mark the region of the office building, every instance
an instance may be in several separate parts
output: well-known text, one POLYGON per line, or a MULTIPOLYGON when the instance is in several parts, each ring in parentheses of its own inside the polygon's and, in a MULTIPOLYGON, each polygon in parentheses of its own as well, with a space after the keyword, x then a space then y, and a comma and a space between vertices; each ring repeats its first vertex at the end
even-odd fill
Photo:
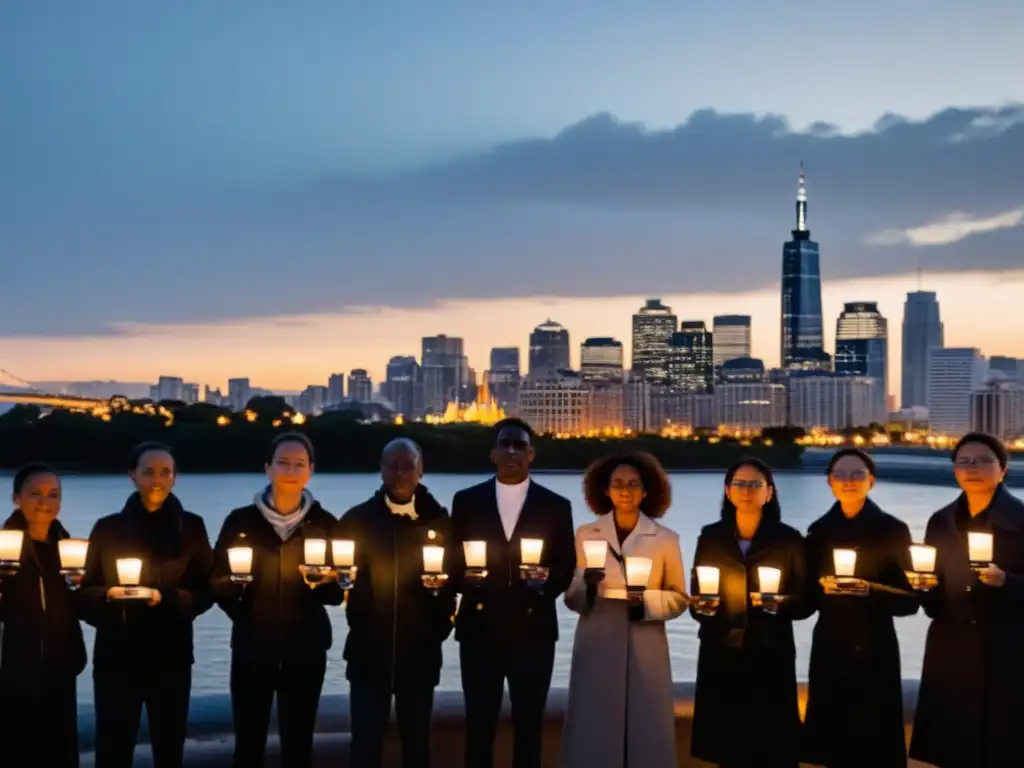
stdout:
POLYGON ((631 366, 633 373, 646 379, 656 386, 665 386, 668 382, 668 371, 667 364, 672 335, 677 329, 678 319, 669 306, 664 306, 659 298, 647 299, 645 304, 632 318, 632 353, 631 366))
POLYGON ((905 302, 902 335, 902 365, 901 408, 908 409, 918 406, 927 406, 928 396, 928 359, 930 350, 944 347, 944 330, 940 315, 940 309, 935 292, 916 291, 908 294, 905 302))
POLYGON ((977 348, 931 348, 928 352, 927 391, 927 404, 930 428, 934 434, 954 437, 964 435, 970 428, 971 393, 982 387, 987 376, 987 363, 977 348))
POLYGON ((584 381, 592 383, 622 383, 624 375, 624 354, 622 342, 610 337, 593 337, 585 340, 581 346, 580 372, 584 381))
POLYGON ((463 338, 440 335, 422 338, 421 367, 420 371, 423 391, 422 406, 424 413, 439 416, 444 414, 449 403, 458 403, 469 383, 469 367, 464 351, 463 338))
POLYGON ((381 393, 396 413, 407 419, 419 418, 422 414, 422 388, 420 378, 420 366, 414 356, 394 356, 389 359, 386 368, 385 381, 381 383, 381 393))
POLYGON ((534 329, 529 338, 529 365, 528 376, 533 379, 557 378, 559 371, 571 369, 569 331, 558 323, 549 319, 534 329))
POLYGON ((358 403, 370 403, 373 399, 373 387, 372 380, 365 369, 354 369, 350 372, 348 381, 349 391, 349 399, 358 403))
POLYGON ((708 331, 703 321, 684 321, 681 325, 680 330, 673 334, 670 340, 668 363, 668 385, 674 392, 697 393, 707 393, 713 391, 714 379, 714 347, 712 334, 708 331))
POLYGON ((832 432, 849 428, 868 427, 874 420, 877 403, 875 378, 823 373, 794 373, 789 380, 790 412, 790 424, 807 430, 820 429, 832 432))
POLYGON ((1024 436, 1024 387, 1013 381, 1001 378, 991 380, 982 388, 971 393, 969 430, 987 432, 1004 441, 1011 441, 1024 436))
POLYGON ((715 369, 719 370, 726 361, 739 358, 749 358, 751 354, 751 317, 747 315, 718 315, 713 318, 714 358, 715 369))
POLYGON ((887 321, 881 314, 875 302, 847 302, 837 320, 834 364, 836 374, 870 377, 876 379, 876 412, 873 421, 884 423, 888 414, 888 344, 887 321))

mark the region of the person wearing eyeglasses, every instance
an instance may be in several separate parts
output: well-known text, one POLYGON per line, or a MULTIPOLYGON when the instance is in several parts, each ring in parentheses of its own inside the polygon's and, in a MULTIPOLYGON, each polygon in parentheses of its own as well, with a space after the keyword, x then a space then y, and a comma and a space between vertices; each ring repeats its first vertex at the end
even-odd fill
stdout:
POLYGON ((556 602, 574 578, 576 559, 571 502, 531 479, 529 468, 535 457, 532 428, 520 419, 510 418, 493 425, 495 440, 491 455, 496 477, 455 494, 452 504, 451 582, 462 597, 455 623, 466 716, 465 768, 489 768, 493 763, 493 747, 506 679, 509 687, 513 732, 513 768, 541 768, 543 718, 552 675, 558 630, 556 602), (486 552, 485 570, 467 570, 464 545, 468 542, 482 542, 486 552), (524 548, 531 559, 539 559, 539 564, 524 563, 524 548), (537 541, 540 545, 539 558, 535 558, 537 541))
POLYGON ((739 461, 726 473, 720 520, 703 528, 697 543, 690 610, 700 625, 698 663, 693 717, 692 756, 728 768, 798 768, 800 728, 792 621, 805 618, 806 571, 803 536, 782 521, 779 497, 771 469, 755 457, 739 461), (702 568, 717 568, 718 584, 701 584, 702 568), (762 580, 767 582, 772 575, 778 583, 762 592, 762 580))
POLYGON ((1005 487, 1009 456, 1005 444, 990 434, 975 432, 961 438, 952 452, 954 475, 962 493, 953 502, 931 516, 926 529, 925 543, 936 548, 937 586, 922 593, 922 607, 930 619, 909 757, 944 768, 988 768, 1018 764, 1024 740, 1020 733, 1024 717, 1024 502, 1005 487), (986 562, 971 562, 970 538, 991 535, 991 553, 982 553, 986 562))
POLYGON ((825 476, 836 501, 828 512, 810 525, 806 542, 808 571, 808 609, 819 612, 812 641, 809 672, 809 692, 804 727, 803 760, 830 768, 857 768, 868 765, 879 768, 903 768, 907 765, 899 646, 893 617, 915 615, 920 604, 905 575, 912 567, 910 558, 911 534, 907 525, 879 508, 869 496, 875 481, 875 462, 866 452, 851 447, 837 451, 829 461, 825 476), (847 582, 851 588, 839 591, 833 553, 836 548, 856 551, 854 581, 847 582))

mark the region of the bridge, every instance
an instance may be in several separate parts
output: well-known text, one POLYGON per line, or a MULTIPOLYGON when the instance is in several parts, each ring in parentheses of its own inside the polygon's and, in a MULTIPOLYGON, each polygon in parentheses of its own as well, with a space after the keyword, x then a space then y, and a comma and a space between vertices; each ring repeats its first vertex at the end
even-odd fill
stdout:
POLYGON ((5 370, 0 369, 0 403, 28 405, 34 405, 44 408, 58 408, 93 411, 97 409, 108 409, 111 401, 92 398, 86 398, 70 395, 47 393, 40 392, 34 388, 31 383, 17 377, 5 370))

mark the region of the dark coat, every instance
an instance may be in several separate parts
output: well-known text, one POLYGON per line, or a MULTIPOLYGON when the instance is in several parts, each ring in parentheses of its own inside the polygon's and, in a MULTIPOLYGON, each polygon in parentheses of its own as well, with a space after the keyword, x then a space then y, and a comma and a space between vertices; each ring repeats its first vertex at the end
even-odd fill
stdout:
POLYGON ((571 503, 565 498, 531 480, 520 516, 510 541, 506 538, 497 504, 496 479, 492 479, 457 492, 452 503, 452 546, 450 550, 452 583, 463 596, 455 624, 457 641, 490 645, 497 641, 510 644, 553 644, 559 638, 555 603, 571 582, 575 571, 576 559, 571 503), (550 568, 549 580, 541 592, 530 589, 520 577, 521 538, 544 539, 541 564, 550 568), (465 562, 463 543, 471 540, 486 540, 488 577, 482 587, 473 590, 464 580, 465 562))
POLYGON ((235 509, 226 518, 215 546, 215 564, 211 584, 216 603, 232 620, 231 648, 234 657, 257 663, 274 664, 285 662, 320 662, 332 644, 332 627, 324 605, 340 605, 345 594, 337 583, 322 584, 311 589, 304 581, 298 567, 305 559, 304 542, 308 537, 329 540, 338 521, 315 501, 304 519, 286 541, 282 540, 255 504, 235 509), (231 573, 227 550, 236 546, 248 546, 253 549, 252 582, 244 587, 230 582, 231 573))
MULTIPOLYGON (((698 540, 693 566, 714 565, 720 569, 720 604, 714 617, 699 615, 691 605, 691 613, 699 623, 699 649, 691 755, 710 762, 776 768, 798 765, 800 727, 792 620, 806 618, 806 570, 803 538, 796 530, 780 522, 762 522, 744 559, 732 520, 723 520, 704 527, 698 540), (762 565, 781 569, 780 594, 788 596, 776 616, 751 606, 749 594, 758 590, 758 569, 762 565)), ((690 591, 699 592, 695 569, 690 591)))
POLYGON ((415 492, 416 520, 393 514, 387 505, 383 488, 365 502, 349 510, 340 520, 334 537, 355 540, 357 579, 348 597, 346 611, 349 627, 344 653, 347 680, 389 686, 393 690, 407 687, 432 688, 438 685, 442 660, 441 645, 451 632, 455 603, 455 589, 449 585, 435 595, 422 584, 424 545, 444 546, 450 551, 450 520, 446 511, 422 484, 415 492))
POLYGON ((858 515, 848 520, 838 503, 808 528, 807 548, 809 607, 820 613, 813 634, 809 673, 809 693, 805 721, 803 760, 817 765, 856 768, 868 765, 879 768, 897 768, 907 765, 899 645, 892 617, 914 615, 920 604, 904 573, 911 568, 909 548, 913 541, 907 525, 884 512, 869 499, 858 515), (900 594, 873 588, 866 597, 825 595, 818 580, 834 573, 832 550, 837 547, 857 550, 856 575, 866 581, 900 590, 900 594))
POLYGON ((85 574, 79 593, 84 619, 96 628, 93 658, 94 675, 108 669, 131 670, 136 662, 144 668, 158 659, 163 663, 193 664, 193 621, 213 605, 208 584, 214 558, 203 518, 184 510, 172 493, 159 511, 147 511, 136 493, 130 497, 122 511, 97 520, 90 535, 85 574), (132 601, 108 601, 108 588, 118 585, 116 559, 136 556, 143 560, 140 584, 160 591, 161 602, 153 607, 132 601))
POLYGON ((957 509, 967 503, 963 496, 930 517, 925 542, 937 548, 938 588, 926 594, 921 605, 932 619, 927 636, 923 668, 910 752, 910 757, 946 768, 978 768, 1017 764, 1024 745, 1021 729, 1024 722, 1024 503, 1001 487, 986 513, 987 523, 970 529, 989 530, 994 534, 994 561, 1006 574, 1006 582, 1000 589, 983 585, 969 566, 967 542, 956 526, 957 509))
POLYGON ((46 543, 35 543, 28 534, 26 519, 20 510, 16 510, 3 525, 4 529, 20 530, 25 532, 20 568, 16 574, 0 581, 0 691, 39 692, 43 688, 66 685, 84 670, 87 659, 83 636, 77 613, 77 594, 69 590, 61 573, 57 542, 70 536, 58 521, 51 523, 46 543))

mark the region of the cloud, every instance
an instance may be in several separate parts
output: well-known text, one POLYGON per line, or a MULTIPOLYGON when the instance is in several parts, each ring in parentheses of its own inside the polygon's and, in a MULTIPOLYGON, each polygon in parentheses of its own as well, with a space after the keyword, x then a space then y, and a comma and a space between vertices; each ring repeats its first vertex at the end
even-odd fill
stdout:
POLYGON ((1024 222, 1024 206, 991 216, 982 218, 974 217, 964 212, 954 212, 930 223, 901 230, 883 230, 868 236, 865 241, 869 246, 886 246, 909 245, 921 247, 952 244, 977 234, 1020 227, 1024 222))

